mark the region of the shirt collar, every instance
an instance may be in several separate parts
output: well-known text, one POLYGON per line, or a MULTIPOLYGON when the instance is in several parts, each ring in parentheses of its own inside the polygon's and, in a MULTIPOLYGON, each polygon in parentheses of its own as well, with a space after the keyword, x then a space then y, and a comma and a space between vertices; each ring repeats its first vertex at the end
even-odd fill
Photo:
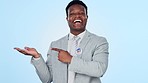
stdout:
MULTIPOLYGON (((86 32, 86 30, 84 31, 78 35, 77 36, 81 38, 82 39, 86 32)), ((69 33, 69 40, 71 40, 75 35, 74 35, 71 33, 69 33)))

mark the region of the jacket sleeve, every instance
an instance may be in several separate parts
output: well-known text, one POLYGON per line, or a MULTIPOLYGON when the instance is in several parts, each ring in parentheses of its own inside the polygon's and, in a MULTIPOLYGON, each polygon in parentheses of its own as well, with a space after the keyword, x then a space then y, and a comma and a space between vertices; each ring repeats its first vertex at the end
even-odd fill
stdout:
MULTIPOLYGON (((34 60, 32 57, 31 62, 34 66, 39 77, 42 82, 43 83, 51 83, 52 81, 52 70, 51 66, 52 67, 51 62, 50 58, 51 60, 51 55, 49 55, 51 51, 50 48, 47 55, 47 61, 49 62, 45 62, 43 58, 42 59, 42 55, 39 60, 34 60)), ((51 47, 51 46, 50 45, 50 47, 51 47)))
MULTIPOLYGON (((101 41, 99 41, 92 55, 89 56, 92 56, 92 60, 91 61, 87 61, 81 58, 77 57, 74 56, 71 61, 70 65, 69 66, 69 70, 74 72, 77 73, 83 74, 94 77, 102 77, 106 70, 108 65, 108 53, 109 55, 108 50, 108 43, 105 38, 102 38, 101 41)), ((84 56, 86 55, 81 55, 84 56)))

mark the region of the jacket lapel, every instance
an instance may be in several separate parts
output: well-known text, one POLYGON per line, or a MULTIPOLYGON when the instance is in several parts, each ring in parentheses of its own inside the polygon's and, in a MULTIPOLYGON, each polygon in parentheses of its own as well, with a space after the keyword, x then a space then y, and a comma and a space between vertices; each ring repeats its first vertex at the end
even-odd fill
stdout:
POLYGON ((79 46, 82 51, 81 55, 80 56, 81 58, 83 54, 83 50, 84 51, 86 46, 90 40, 91 39, 90 35, 91 37, 91 33, 87 31, 86 32, 83 38, 80 43, 80 46, 79 46))

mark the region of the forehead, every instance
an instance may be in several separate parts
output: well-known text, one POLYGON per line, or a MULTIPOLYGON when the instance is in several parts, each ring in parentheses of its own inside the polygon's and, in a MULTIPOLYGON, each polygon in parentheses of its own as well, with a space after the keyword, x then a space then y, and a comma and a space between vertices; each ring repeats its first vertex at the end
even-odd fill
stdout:
POLYGON ((72 11, 77 10, 85 11, 85 7, 79 4, 75 4, 71 6, 70 6, 68 10, 68 11, 72 11))

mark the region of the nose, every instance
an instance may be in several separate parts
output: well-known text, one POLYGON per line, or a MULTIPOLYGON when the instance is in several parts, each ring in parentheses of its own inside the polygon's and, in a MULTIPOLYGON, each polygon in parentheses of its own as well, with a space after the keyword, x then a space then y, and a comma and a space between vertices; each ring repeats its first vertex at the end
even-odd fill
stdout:
POLYGON ((80 17, 80 15, 78 14, 76 14, 75 17, 80 17))
POLYGON ((82 16, 80 14, 76 14, 75 17, 76 18, 80 18, 82 16))

